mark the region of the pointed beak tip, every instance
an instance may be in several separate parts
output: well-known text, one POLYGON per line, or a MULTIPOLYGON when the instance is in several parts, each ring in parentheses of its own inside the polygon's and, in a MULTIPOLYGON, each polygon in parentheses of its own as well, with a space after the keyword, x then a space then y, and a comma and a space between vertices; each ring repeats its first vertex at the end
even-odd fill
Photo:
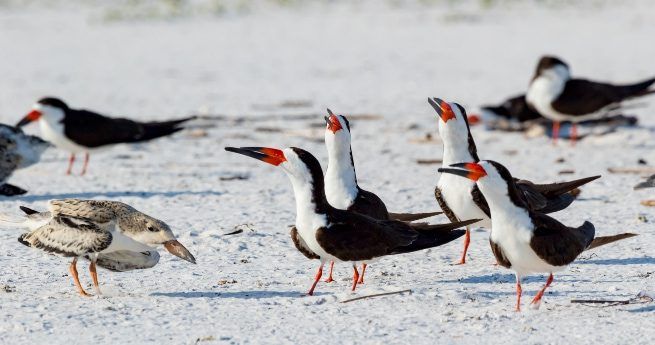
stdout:
POLYGON ((187 248, 182 245, 181 243, 176 240, 170 240, 172 241, 164 242, 164 246, 167 251, 173 255, 186 261, 196 264, 196 260, 194 256, 189 252, 187 248))

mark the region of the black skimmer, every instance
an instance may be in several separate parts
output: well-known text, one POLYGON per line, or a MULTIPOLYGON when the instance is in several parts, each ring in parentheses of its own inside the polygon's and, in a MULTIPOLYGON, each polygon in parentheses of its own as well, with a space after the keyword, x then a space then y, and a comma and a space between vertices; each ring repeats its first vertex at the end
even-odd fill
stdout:
POLYGON ((517 96, 509 98, 499 105, 491 106, 493 105, 481 106, 481 112, 482 118, 487 121, 492 121, 500 118, 519 123, 543 118, 539 113, 535 111, 528 105, 524 94, 522 94, 517 96))
MULTIPOLYGON (((338 209, 351 211, 366 215, 373 218, 386 220, 391 219, 410 222, 440 214, 443 212, 413 213, 390 213, 382 199, 372 192, 363 189, 358 185, 351 145, 351 133, 350 124, 345 116, 333 114, 331 110, 327 109, 329 116, 325 117, 326 122, 325 139, 329 159, 324 181, 325 185, 325 194, 330 205, 338 209)), ((367 263, 363 263, 359 284, 363 283, 367 263)), ((332 261, 326 282, 333 282, 332 275, 333 263, 332 261)))
POLYGON ((59 148, 71 152, 67 174, 70 174, 75 158, 75 154, 85 152, 85 158, 82 173, 83 176, 86 172, 89 158, 89 152, 101 149, 114 144, 142 142, 172 134, 183 129, 180 125, 185 122, 194 119, 193 117, 161 122, 139 122, 122 118, 112 118, 84 109, 72 109, 60 99, 48 97, 41 99, 33 105, 32 110, 16 124, 18 128, 34 121, 39 121, 43 138, 59 148))
POLYGON ((499 264, 516 272, 517 303, 515 311, 520 311, 521 287, 521 278, 530 273, 548 273, 549 276, 545 285, 532 300, 531 306, 538 308, 545 291, 553 281, 553 273, 563 269, 577 258, 583 251, 626 238, 636 236, 636 234, 626 233, 603 237, 595 237, 595 229, 592 223, 587 222, 576 228, 566 226, 550 216, 535 210, 526 200, 525 195, 508 170, 498 162, 483 160, 484 161, 452 164, 449 168, 440 168, 439 172, 467 178, 475 183, 488 202, 492 226, 490 241, 491 248, 499 264))
POLYGON ((571 79, 569 66, 565 62, 555 56, 545 56, 540 59, 526 95, 527 103, 543 116, 553 121, 553 140, 557 140, 559 129, 559 122, 568 121, 572 123, 572 129, 571 140, 575 142, 578 122, 603 116, 607 113, 608 108, 615 107, 625 100, 638 97, 655 92, 655 90, 648 88, 655 82, 655 78, 632 84, 624 85, 616 85, 581 79, 571 79))
POLYGON ((473 220, 449 224, 429 225, 412 225, 402 221, 376 219, 354 212, 335 208, 329 204, 325 194, 323 172, 317 159, 307 151, 293 147, 282 150, 263 147, 225 147, 227 151, 242 154, 282 168, 291 181, 296 201, 296 216, 295 233, 291 232, 295 246, 309 258, 318 258, 321 262, 313 283, 308 293, 312 295, 317 283, 321 279, 324 263, 328 261, 351 262, 354 270, 352 290, 354 291, 358 283, 359 274, 357 264, 387 255, 405 253, 440 246, 464 235, 464 231, 456 229, 479 220, 473 220))
POLYGON ((26 217, 19 219, 12 219, 2 215, 0 222, 13 227, 28 228, 29 232, 23 234, 18 238, 19 242, 29 247, 65 257, 73 258, 69 269, 79 293, 84 296, 89 296, 80 284, 76 265, 79 258, 85 258, 91 261, 89 268, 96 292, 100 294, 96 267, 100 266, 113 271, 125 271, 152 267, 159 261, 159 255, 154 247, 162 244, 171 254, 195 264, 195 258, 176 238, 169 226, 165 223, 138 211, 129 205, 120 202, 93 200, 64 199, 48 201, 48 211, 40 212, 21 206, 26 217))
MULTIPOLYGON (((465 109, 457 103, 449 103, 437 98, 428 99, 429 104, 434 108, 439 116, 438 124, 439 132, 443 142, 443 155, 442 160, 444 166, 464 162, 479 162, 479 158, 476 146, 469 127, 465 109)), ((463 219, 483 219, 476 225, 489 229, 491 224, 489 207, 484 196, 480 191, 475 182, 447 174, 442 174, 435 189, 435 196, 441 208, 451 221, 455 221, 463 219)), ((580 186, 599 178, 601 176, 594 176, 566 182, 547 184, 536 184, 526 180, 515 180, 520 191, 533 208, 545 213, 560 211, 572 203, 575 197, 569 192, 580 186)), ((465 264, 467 251, 470 241, 470 228, 467 228, 463 252, 459 264, 465 264)))
POLYGON ((37 137, 25 134, 21 129, 2 124, 0 124, 0 195, 7 196, 24 195, 27 191, 19 187, 5 183, 15 170, 27 167, 36 163, 40 160, 41 154, 52 145, 37 137))

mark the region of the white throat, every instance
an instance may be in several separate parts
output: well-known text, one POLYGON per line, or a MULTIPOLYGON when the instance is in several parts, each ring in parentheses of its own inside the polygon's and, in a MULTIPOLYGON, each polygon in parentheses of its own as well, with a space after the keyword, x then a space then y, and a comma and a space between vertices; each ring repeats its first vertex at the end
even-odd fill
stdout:
POLYGON ((533 106, 538 112, 547 117, 552 119, 557 116, 555 111, 553 109, 551 103, 559 97, 563 91, 567 82, 570 78, 568 70, 566 67, 559 65, 547 70, 542 71, 541 74, 530 83, 526 96, 527 102, 533 106))
MULTIPOLYGON (((451 164, 466 162, 472 162, 476 161, 469 151, 468 148, 468 132, 466 131, 465 124, 462 124, 465 128, 457 128, 455 123, 439 123, 439 132, 443 142, 443 151, 442 162, 443 166, 447 166, 451 164)), ((449 120, 452 121, 460 121, 459 119, 457 120, 449 120)))

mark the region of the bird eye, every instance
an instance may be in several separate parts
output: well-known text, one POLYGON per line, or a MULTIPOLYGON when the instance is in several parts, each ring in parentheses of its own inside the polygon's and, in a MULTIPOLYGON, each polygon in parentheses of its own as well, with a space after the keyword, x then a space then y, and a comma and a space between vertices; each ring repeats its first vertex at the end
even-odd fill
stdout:
POLYGON ((154 227, 150 226, 147 226, 148 231, 154 232, 157 231, 154 227))

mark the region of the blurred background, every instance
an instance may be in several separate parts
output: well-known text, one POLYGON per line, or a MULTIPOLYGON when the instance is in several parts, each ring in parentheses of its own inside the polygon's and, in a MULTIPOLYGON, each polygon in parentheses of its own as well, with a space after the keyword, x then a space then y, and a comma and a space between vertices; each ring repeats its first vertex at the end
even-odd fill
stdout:
POLYGON ((525 90, 541 54, 556 54, 571 64, 572 74, 617 82, 640 80, 653 75, 653 43, 655 13, 649 0, 618 1, 415 0, 304 1, 300 0, 206 0, 40 1, 0 0, 0 44, 3 53, 0 68, 0 120, 13 123, 42 95, 60 96, 72 106, 86 107, 114 115, 153 118, 192 113, 259 114, 283 104, 322 112, 327 104, 342 112, 371 112, 391 115, 424 116, 432 111, 424 104, 427 96, 439 96, 472 107, 487 103, 497 103, 509 96, 525 90))

